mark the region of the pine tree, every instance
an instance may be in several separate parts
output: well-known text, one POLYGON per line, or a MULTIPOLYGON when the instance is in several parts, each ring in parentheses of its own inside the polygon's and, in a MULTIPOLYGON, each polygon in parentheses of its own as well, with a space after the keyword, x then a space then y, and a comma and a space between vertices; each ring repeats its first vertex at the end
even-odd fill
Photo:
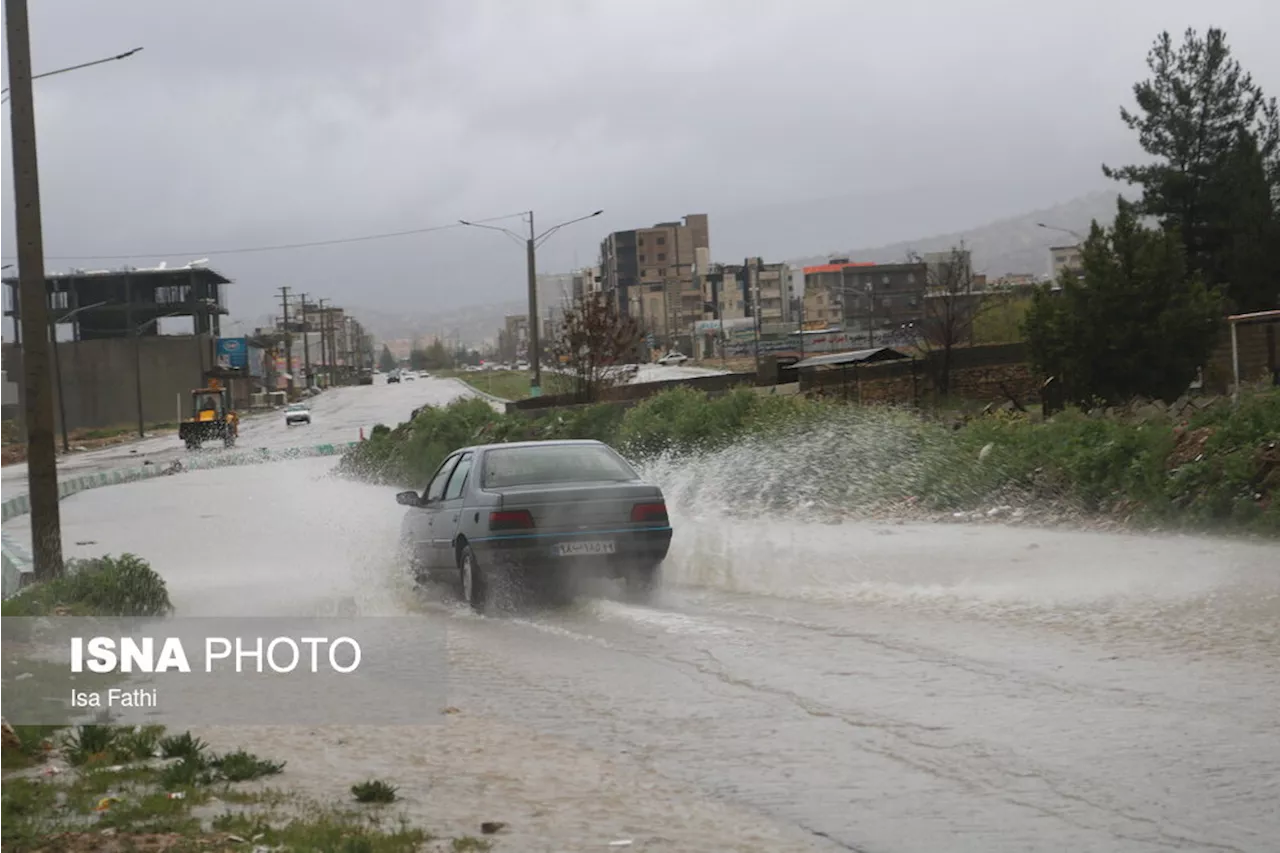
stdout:
POLYGON ((389 372, 395 369, 397 365, 397 361, 391 352, 388 345, 384 345, 379 357, 379 369, 384 372, 389 372))
POLYGON ((1173 401, 1185 391, 1214 347, 1221 321, 1221 298, 1187 268, 1185 252, 1178 232, 1144 228, 1139 222, 1134 207, 1121 199, 1114 226, 1104 229, 1095 222, 1082 249, 1082 275, 1064 270, 1057 293, 1048 287, 1036 293, 1025 324, 1033 364, 1045 375, 1058 377, 1067 398, 1086 407, 1100 401, 1118 404, 1139 395, 1173 401))
POLYGON ((1280 282, 1271 271, 1280 266, 1280 243, 1273 238, 1280 215, 1280 116, 1275 98, 1269 100, 1232 56, 1223 31, 1210 28, 1202 38, 1190 28, 1176 48, 1168 31, 1158 36, 1146 60, 1152 76, 1133 87, 1139 112, 1121 108, 1121 119, 1138 134, 1141 147, 1155 159, 1153 163, 1102 169, 1107 176, 1142 187, 1139 213, 1155 217, 1165 229, 1179 232, 1190 269, 1201 274, 1206 283, 1222 289, 1236 310, 1254 310, 1275 307, 1280 300, 1280 282))

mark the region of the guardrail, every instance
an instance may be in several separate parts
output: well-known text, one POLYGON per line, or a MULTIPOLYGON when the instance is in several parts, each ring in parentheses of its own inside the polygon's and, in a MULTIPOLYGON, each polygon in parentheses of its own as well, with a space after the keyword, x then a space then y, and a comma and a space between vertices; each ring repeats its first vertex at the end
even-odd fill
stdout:
MULTIPOLYGON (((84 475, 59 482, 58 491, 60 500, 83 491, 199 470, 299 459, 338 455, 359 444, 353 441, 281 449, 259 448, 255 450, 232 451, 204 456, 197 456, 167 466, 151 464, 84 475)), ((22 576, 31 570, 31 556, 5 533, 2 538, 3 552, 3 597, 8 598, 22 587, 22 576)), ((0 502, 0 520, 5 521, 30 513, 29 496, 25 494, 0 502)))

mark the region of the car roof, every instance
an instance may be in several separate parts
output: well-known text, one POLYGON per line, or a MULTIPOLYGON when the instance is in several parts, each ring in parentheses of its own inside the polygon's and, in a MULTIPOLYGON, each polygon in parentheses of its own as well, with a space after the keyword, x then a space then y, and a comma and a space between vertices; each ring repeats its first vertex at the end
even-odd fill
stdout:
POLYGON ((503 442, 478 445, 462 448, 454 452, 483 452, 491 449, 540 447, 607 446, 602 442, 592 439, 560 439, 554 440, 511 442, 503 442))

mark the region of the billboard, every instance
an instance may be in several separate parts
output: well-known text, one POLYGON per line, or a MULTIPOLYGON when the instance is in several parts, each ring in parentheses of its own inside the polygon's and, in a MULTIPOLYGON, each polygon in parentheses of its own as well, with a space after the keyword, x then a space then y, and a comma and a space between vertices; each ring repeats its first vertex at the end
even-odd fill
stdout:
POLYGON ((218 368, 243 370, 248 368, 249 348, 247 339, 243 337, 237 338, 218 338, 216 348, 216 360, 218 368))

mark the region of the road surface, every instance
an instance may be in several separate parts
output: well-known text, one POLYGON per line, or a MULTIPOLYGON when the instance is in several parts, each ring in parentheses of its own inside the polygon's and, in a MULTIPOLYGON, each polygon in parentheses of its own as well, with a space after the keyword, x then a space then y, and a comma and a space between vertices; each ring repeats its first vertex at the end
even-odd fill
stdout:
MULTIPOLYGON (((384 376, 376 376, 376 385, 334 388, 311 399, 312 423, 308 426, 286 427, 282 411, 247 416, 243 421, 235 452, 259 448, 281 449, 358 440, 362 427, 366 434, 377 424, 395 425, 405 420, 414 409, 425 404, 438 405, 476 392, 456 379, 418 379, 398 384, 386 384, 384 376)), ((140 466, 149 461, 159 466, 191 456, 175 432, 96 450, 59 456, 59 479, 119 468, 140 466)), ((27 464, 21 463, 0 468, 5 500, 27 492, 27 464)), ((203 456, 225 452, 220 446, 210 446, 195 452, 203 456)))
POLYGON ((441 727, 324 732, 254 730, 234 733, 257 752, 290 759, 294 782, 339 798, 351 781, 337 766, 394 780, 410 793, 410 811, 428 823, 459 801, 477 813, 523 790, 513 821, 525 850, 554 836, 563 849, 587 849, 620 837, 635 839, 636 849, 966 851, 1273 851, 1280 826, 1280 563, 1275 546, 1192 538, 1155 538, 994 527, 807 523, 794 517, 736 519, 711 507, 672 507, 676 534, 663 598, 651 607, 627 606, 596 594, 555 612, 480 619, 442 597, 410 589, 393 548, 401 514, 391 490, 333 479, 329 458, 187 474, 82 493, 63 504, 68 554, 78 556, 129 551, 145 556, 166 576, 180 615, 305 615, 335 598, 354 597, 364 614, 415 614, 447 624, 452 667, 450 704, 461 712, 452 742, 441 727))

